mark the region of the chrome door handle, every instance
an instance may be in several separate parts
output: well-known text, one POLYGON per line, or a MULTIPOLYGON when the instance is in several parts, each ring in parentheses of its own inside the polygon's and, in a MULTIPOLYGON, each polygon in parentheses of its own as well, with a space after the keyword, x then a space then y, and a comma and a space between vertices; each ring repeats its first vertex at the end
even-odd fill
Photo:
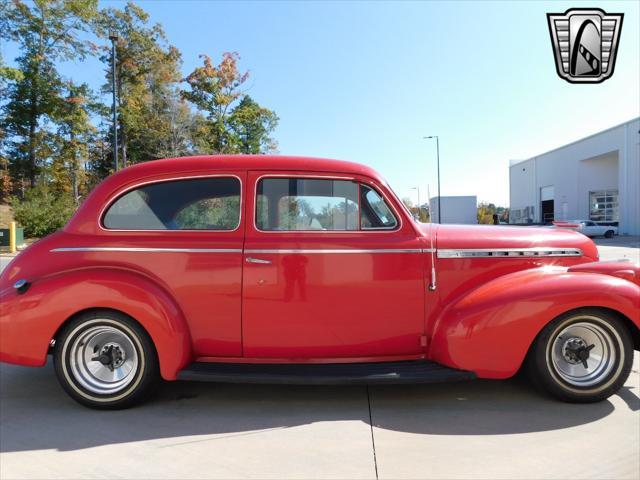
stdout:
POLYGON ((259 258, 250 257, 246 257, 246 261, 247 263, 264 264, 271 264, 272 262, 271 260, 257 259, 259 258))

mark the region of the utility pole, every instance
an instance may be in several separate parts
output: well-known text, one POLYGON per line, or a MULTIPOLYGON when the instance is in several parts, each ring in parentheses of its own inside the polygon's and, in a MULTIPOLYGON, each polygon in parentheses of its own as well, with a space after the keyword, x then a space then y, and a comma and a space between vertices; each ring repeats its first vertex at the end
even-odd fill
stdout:
POLYGON ((118 39, 117 35, 113 34, 109 34, 109 39, 112 43, 111 60, 112 74, 111 78, 112 88, 112 108, 113 134, 113 148, 114 168, 117 173, 119 168, 118 153, 117 117, 116 88, 116 43, 118 39))
POLYGON ((428 136, 423 138, 430 139, 435 138, 437 147, 437 180, 438 202, 438 223, 442 223, 441 212, 441 203, 440 180, 440 173, 439 150, 439 138, 436 134, 435 136, 428 136))

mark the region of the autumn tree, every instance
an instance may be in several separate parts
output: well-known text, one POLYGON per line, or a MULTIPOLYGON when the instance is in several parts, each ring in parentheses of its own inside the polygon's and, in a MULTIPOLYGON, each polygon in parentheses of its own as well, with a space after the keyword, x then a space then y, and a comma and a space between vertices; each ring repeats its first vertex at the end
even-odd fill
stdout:
POLYGON ((35 0, 28 4, 20 0, 15 0, 3 6, 2 36, 16 42, 20 47, 21 55, 16 59, 21 75, 9 84, 6 90, 6 103, 3 107, 2 127, 6 134, 5 146, 13 175, 20 181, 25 180, 30 186, 34 186, 43 161, 51 148, 51 135, 45 126, 54 113, 62 83, 56 67, 56 61, 84 58, 88 51, 88 44, 80 38, 79 34, 87 29, 97 10, 97 0, 35 0))
POLYGON ((206 56, 202 64, 184 79, 181 71, 181 54, 168 40, 161 25, 151 23, 145 10, 130 2, 120 8, 108 7, 98 11, 97 0, 0 0, 0 39, 16 43, 19 53, 10 66, 0 61, 0 202, 12 204, 16 216, 31 235, 42 235, 62 225, 85 194, 97 183, 113 172, 112 125, 109 105, 100 101, 100 94, 111 94, 111 35, 117 36, 117 125, 121 155, 124 165, 165 157, 173 157, 199 153, 267 153, 275 150, 277 145, 272 135, 278 121, 277 115, 246 94, 244 86, 249 74, 238 72, 238 54, 226 52, 217 66, 206 56), (104 65, 106 81, 101 91, 95 92, 88 86, 62 76, 57 68, 61 62, 82 60, 90 55, 98 56, 104 65))
POLYGON ((194 142, 198 151, 205 153, 265 153, 275 149, 275 142, 270 136, 277 124, 278 118, 272 111, 262 107, 244 92, 242 88, 249 76, 248 72, 241 72, 238 68, 239 55, 235 52, 225 52, 219 65, 214 65, 210 57, 202 54, 203 65, 196 68, 184 79, 190 88, 182 92, 183 97, 193 104, 202 115, 196 121, 194 132, 194 142))
POLYGON ((492 203, 484 202, 479 202, 477 210, 477 219, 479 224, 493 224, 495 218, 500 222, 508 223, 509 217, 509 209, 504 207, 498 206, 492 203))
MULTIPOLYGON (((116 51, 117 60, 116 69, 118 100, 118 123, 122 162, 126 165, 163 157, 169 149, 173 137, 173 153, 180 155, 186 153, 186 142, 177 140, 180 127, 176 122, 183 121, 188 124, 178 98, 177 86, 182 77, 179 71, 181 63, 181 54, 176 48, 168 44, 163 28, 157 24, 149 25, 149 15, 141 8, 129 1, 124 9, 108 8, 101 11, 95 30, 99 37, 106 40, 111 35, 117 36, 116 51)), ((111 92, 111 61, 110 48, 106 45, 102 50, 101 58, 108 67, 106 74, 107 82, 102 90, 111 92)))
MULTIPOLYGON (((0 147, 0 203, 7 202, 13 191, 13 180, 9 168, 9 159, 4 153, 4 149, 0 147)), ((19 81, 22 77, 21 72, 17 69, 9 67, 5 65, 1 53, 0 56, 0 99, 7 98, 7 86, 9 82, 19 81)), ((0 146, 4 145, 6 141, 6 135, 3 123, 5 122, 0 122, 0 146)), ((0 7, 0 16, 5 8, 7 7, 0 7)), ((0 29, 3 29, 3 21, 0 21, 0 29)))

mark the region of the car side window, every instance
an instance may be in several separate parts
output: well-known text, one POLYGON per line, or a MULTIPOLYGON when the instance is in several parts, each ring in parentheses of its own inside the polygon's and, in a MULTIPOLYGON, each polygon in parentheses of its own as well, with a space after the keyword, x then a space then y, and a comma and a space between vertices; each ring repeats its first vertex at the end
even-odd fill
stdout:
POLYGON ((392 229, 396 227, 398 223, 396 218, 389 207, 381 196, 373 189, 364 185, 360 185, 361 215, 361 227, 363 230, 384 229, 392 229))
POLYGON ((103 226, 108 229, 129 230, 216 230, 229 231, 238 228, 240 217, 240 200, 241 190, 240 179, 233 177, 212 177, 204 178, 164 181, 143 186, 130 191, 118 198, 109 208, 103 218, 103 226))
POLYGON ((345 231, 358 230, 359 205, 358 200, 358 184, 352 181, 324 179, 286 178, 264 178, 259 181, 257 186, 256 227, 264 231, 345 231))

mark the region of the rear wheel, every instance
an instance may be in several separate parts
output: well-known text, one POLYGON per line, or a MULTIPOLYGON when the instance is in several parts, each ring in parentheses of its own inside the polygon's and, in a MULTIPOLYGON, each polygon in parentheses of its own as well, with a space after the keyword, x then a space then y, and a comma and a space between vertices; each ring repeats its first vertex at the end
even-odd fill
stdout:
POLYGON ((527 362, 527 370, 534 383, 550 394, 564 401, 584 403, 601 401, 616 393, 624 384, 629 375, 633 359, 633 349, 630 335, 625 325, 615 316, 603 311, 587 309, 567 313, 554 320, 541 331, 531 348, 527 362))
POLYGON ((607 230, 604 235, 605 238, 613 238, 614 236, 614 231, 612 230, 607 230))
POLYGON ((79 315, 66 326, 56 340, 54 360, 56 374, 62 386, 69 395, 80 403, 89 407, 106 409, 125 408, 144 399, 159 377, 156 352, 148 335, 135 321, 123 314, 111 311, 98 311, 79 315))

